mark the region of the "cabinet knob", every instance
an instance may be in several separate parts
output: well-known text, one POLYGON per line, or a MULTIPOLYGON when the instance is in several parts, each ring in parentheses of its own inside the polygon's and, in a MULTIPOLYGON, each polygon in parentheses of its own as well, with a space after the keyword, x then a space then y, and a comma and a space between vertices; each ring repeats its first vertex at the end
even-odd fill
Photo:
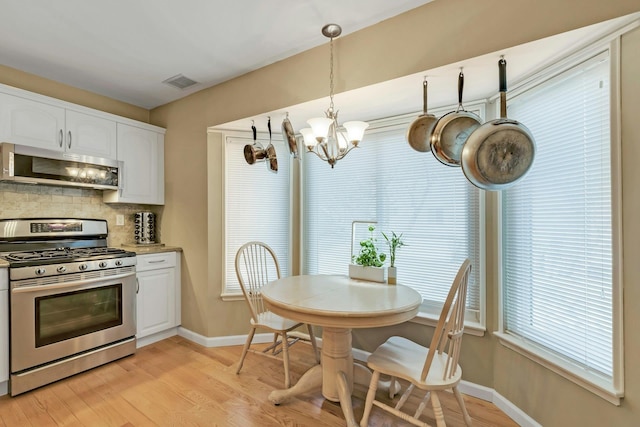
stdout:
POLYGON ((72 136, 71 131, 68 131, 68 147, 70 150, 72 143, 72 136))

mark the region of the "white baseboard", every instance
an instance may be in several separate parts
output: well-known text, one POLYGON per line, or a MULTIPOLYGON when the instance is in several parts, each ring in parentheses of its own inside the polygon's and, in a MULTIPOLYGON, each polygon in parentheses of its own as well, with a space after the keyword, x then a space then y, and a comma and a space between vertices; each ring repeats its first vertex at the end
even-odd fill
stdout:
POLYGON ((8 381, 3 381, 5 382, 0 382, 0 396, 2 396, 8 394, 8 381))
MULTIPOLYGON (((467 395, 487 401, 492 403, 517 423, 520 427, 541 427, 541 425, 519 408, 491 388, 465 381, 461 381, 459 388, 461 392, 467 395)), ((183 337, 206 347, 215 347, 235 345, 243 345, 246 340, 246 335, 242 335, 219 337, 205 337, 188 330, 180 326, 177 333, 183 337)), ((352 351, 355 360, 365 362, 370 354, 369 352, 355 348, 352 351)), ((267 343, 272 341, 273 335, 269 333, 255 335, 253 342, 258 343, 267 343)), ((322 339, 318 337, 317 342, 320 348, 322 344, 322 339)), ((306 334, 299 334, 304 337, 306 334)))
MULTIPOLYGON (((248 335, 241 335, 217 337, 206 337, 179 326, 178 331, 178 335, 203 346, 208 347, 217 347, 239 345, 244 345, 248 335)), ((273 333, 262 333, 260 334, 255 334, 252 343, 270 343, 273 339, 273 333)))
POLYGON ((511 418, 519 425, 523 427, 542 427, 542 425, 537 422, 527 414, 508 400, 494 390, 493 392, 494 396, 492 403, 493 403, 501 410, 511 418))

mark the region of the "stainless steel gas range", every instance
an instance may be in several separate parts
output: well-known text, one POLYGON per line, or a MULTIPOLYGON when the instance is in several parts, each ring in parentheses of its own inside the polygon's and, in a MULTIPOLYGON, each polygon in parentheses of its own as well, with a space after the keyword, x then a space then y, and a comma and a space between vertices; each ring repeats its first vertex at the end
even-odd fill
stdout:
POLYGON ((34 219, 0 219, 0 256, 9 263, 10 349, 10 392, 13 396, 134 353, 136 348, 136 262, 135 253, 107 246, 107 222, 103 220, 63 218, 38 218, 34 219))

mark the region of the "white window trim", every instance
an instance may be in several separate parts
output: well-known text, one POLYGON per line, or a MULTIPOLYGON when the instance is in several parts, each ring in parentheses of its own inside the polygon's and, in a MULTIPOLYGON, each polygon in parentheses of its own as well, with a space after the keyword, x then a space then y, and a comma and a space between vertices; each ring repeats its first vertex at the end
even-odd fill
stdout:
MULTIPOLYGON (((611 173, 612 233, 613 267, 612 294, 613 311, 612 315, 613 327, 613 374, 610 380, 586 369, 536 344, 504 331, 502 256, 502 196, 498 193, 498 232, 500 236, 498 240, 498 330, 494 332, 502 345, 524 356, 619 407, 624 391, 623 303, 623 291, 622 274, 623 270, 622 249, 622 203, 620 97, 620 31, 615 33, 615 38, 596 45, 577 54, 549 69, 542 78, 546 79, 578 64, 588 57, 608 49, 610 60, 610 92, 611 173)), ((522 85, 518 88, 520 93, 536 84, 534 79, 530 79, 526 85, 522 85)))

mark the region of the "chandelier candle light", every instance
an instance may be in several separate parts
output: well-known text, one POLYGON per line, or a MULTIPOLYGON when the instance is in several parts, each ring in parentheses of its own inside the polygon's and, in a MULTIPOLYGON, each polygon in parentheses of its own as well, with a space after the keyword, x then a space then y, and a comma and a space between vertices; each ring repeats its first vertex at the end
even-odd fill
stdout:
POLYGON ((338 112, 334 110, 333 49, 333 39, 341 34, 341 27, 336 24, 327 24, 322 29, 322 34, 330 39, 330 106, 325 112, 326 117, 312 118, 307 121, 311 128, 300 129, 307 151, 316 154, 320 159, 329 163, 333 169, 338 160, 342 159, 354 148, 358 147, 358 143, 362 140, 365 129, 370 125, 362 121, 353 121, 345 122, 341 127, 338 123, 338 112))

